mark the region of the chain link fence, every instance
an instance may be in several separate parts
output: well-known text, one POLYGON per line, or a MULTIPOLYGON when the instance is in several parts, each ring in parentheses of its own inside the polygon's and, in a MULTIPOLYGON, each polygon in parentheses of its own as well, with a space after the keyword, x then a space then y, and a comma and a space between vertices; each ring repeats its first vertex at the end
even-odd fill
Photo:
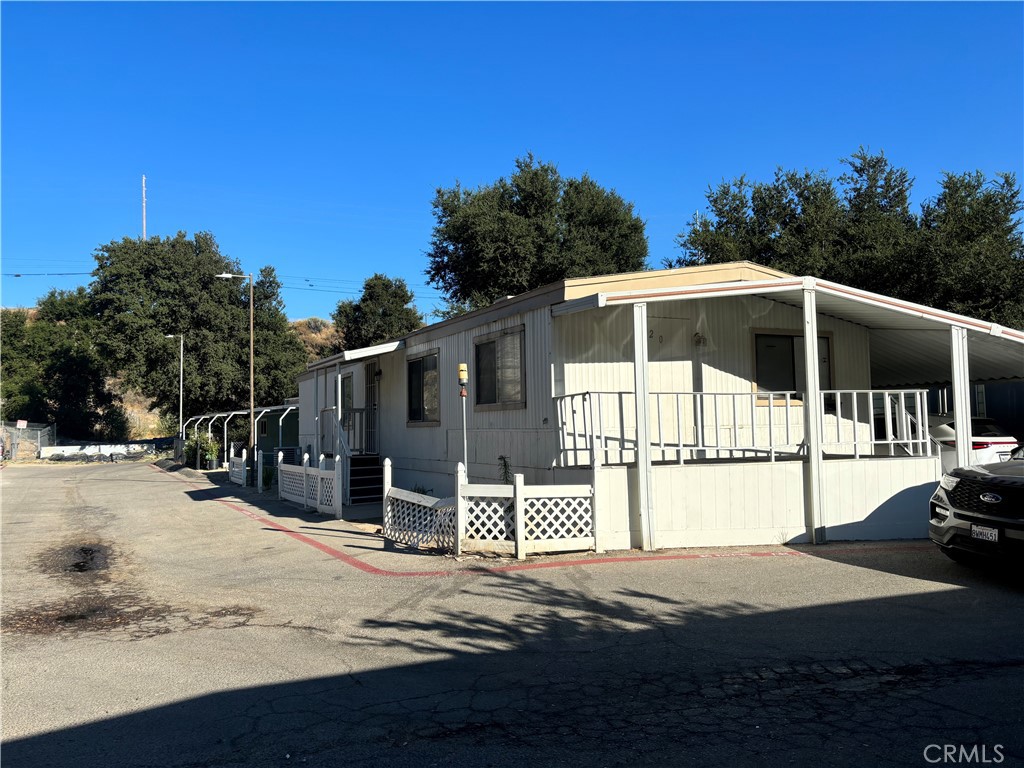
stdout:
POLYGON ((11 461, 30 460, 37 458, 41 449, 56 445, 57 433, 55 424, 47 424, 28 422, 21 428, 18 422, 1 422, 0 427, 0 438, 2 442, 3 458, 11 461))

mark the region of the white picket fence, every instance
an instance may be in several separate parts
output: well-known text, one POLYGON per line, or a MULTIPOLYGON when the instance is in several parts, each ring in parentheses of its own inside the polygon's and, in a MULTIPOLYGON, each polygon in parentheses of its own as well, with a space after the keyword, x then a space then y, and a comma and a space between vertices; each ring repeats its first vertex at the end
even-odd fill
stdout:
POLYGON ((284 453, 279 451, 277 468, 278 478, 278 498, 302 504, 304 509, 310 508, 340 517, 342 509, 342 501, 340 493, 340 463, 330 470, 325 465, 325 457, 321 454, 317 467, 309 467, 309 453, 304 453, 302 466, 284 464, 284 453))
POLYGON ((384 460, 384 537, 390 540, 414 547, 430 547, 458 554, 471 551, 513 554, 521 560, 531 553, 596 549, 596 536, 594 490, 590 485, 547 485, 527 486, 522 475, 515 475, 513 484, 469 484, 463 464, 458 465, 456 497, 440 499, 395 488, 391 484, 391 461, 384 460))

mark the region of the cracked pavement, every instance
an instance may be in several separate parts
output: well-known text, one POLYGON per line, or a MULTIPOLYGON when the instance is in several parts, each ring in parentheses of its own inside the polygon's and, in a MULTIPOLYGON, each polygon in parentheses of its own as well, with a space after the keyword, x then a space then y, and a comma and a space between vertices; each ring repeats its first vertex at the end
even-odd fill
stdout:
POLYGON ((802 556, 654 560, 602 563, 599 558, 546 558, 565 567, 501 572, 502 561, 457 563, 386 547, 366 528, 307 513, 245 491, 177 477, 145 465, 11 466, 0 475, 3 493, 3 742, 0 751, 5 766, 428 766, 652 766, 929 765, 922 754, 929 744, 1000 746, 1004 766, 1024 763, 1024 582, 1014 573, 969 570, 948 561, 926 543, 837 544, 797 550, 802 556), (56 567, 53 553, 101 547, 105 556, 94 571, 79 573, 56 567), (382 571, 368 574, 281 531, 302 532, 382 571), (387 574, 436 570, 441 574, 411 578, 387 574))

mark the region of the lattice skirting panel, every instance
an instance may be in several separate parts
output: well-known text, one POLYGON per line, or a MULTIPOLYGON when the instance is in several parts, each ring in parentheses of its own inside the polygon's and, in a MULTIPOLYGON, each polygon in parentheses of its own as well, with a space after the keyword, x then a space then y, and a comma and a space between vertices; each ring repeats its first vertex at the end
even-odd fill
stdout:
POLYGON ((383 534, 386 538, 400 544, 418 548, 436 548, 450 551, 455 549, 456 533, 456 509, 454 504, 445 504, 438 499, 429 504, 403 497, 402 492, 394 488, 385 501, 385 508, 383 534))
POLYGON ((318 508, 322 511, 324 510, 333 511, 334 507, 335 491, 335 478, 332 472, 331 474, 321 474, 319 477, 320 486, 318 508))
POLYGON ((514 499, 507 497, 466 497, 466 525, 465 538, 475 540, 498 541, 515 541, 515 516, 514 499))
POLYGON ((576 539, 594 536, 592 500, 589 496, 546 498, 528 498, 524 500, 524 515, 525 535, 526 541, 547 541, 559 539, 576 539))
POLYGON ((285 465, 281 465, 278 469, 280 474, 279 483, 279 489, 282 498, 300 504, 304 504, 304 475, 301 467, 296 468, 285 465))

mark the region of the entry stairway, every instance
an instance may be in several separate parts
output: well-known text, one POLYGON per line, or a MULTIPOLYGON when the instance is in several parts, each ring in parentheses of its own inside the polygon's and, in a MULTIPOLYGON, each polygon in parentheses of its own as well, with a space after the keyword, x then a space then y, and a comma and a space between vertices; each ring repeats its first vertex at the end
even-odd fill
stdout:
POLYGON ((351 504, 378 503, 383 501, 383 468, 379 454, 360 454, 351 456, 350 461, 350 483, 349 494, 351 504))

